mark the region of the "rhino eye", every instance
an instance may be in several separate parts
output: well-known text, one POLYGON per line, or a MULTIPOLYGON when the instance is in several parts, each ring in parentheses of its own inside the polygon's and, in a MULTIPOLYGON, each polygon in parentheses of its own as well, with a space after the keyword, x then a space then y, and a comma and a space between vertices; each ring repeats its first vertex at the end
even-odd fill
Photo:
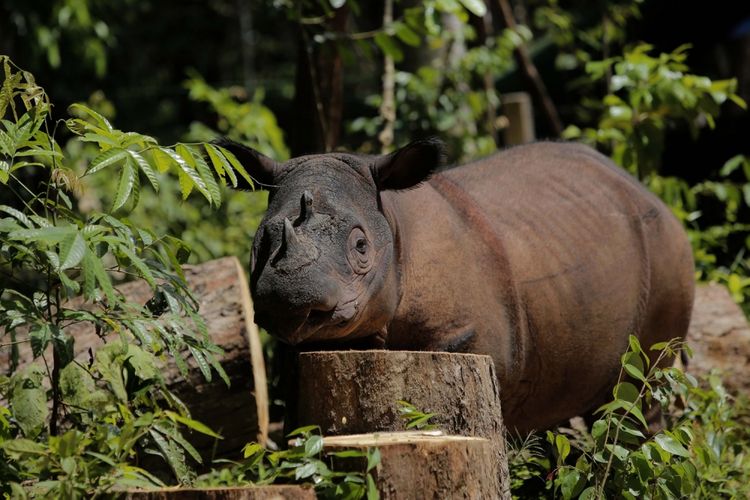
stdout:
POLYGON ((370 269, 372 262, 370 248, 368 240, 362 229, 358 228, 353 228, 348 238, 348 247, 347 258, 352 269, 359 274, 364 274, 370 269))
POLYGON ((367 242, 365 238, 358 238, 356 242, 355 249, 361 254, 365 254, 367 250, 367 242))

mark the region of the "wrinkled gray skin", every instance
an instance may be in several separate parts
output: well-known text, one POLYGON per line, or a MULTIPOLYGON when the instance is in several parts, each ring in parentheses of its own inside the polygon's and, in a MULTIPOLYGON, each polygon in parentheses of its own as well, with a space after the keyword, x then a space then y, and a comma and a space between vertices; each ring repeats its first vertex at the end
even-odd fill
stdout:
POLYGON ((337 153, 299 157, 280 165, 241 145, 224 142, 259 182, 270 186, 270 203, 254 242, 251 281, 257 323, 290 344, 345 347, 358 341, 383 348, 467 352, 492 355, 497 367, 506 426, 522 431, 549 427, 569 417, 588 412, 604 401, 618 376, 620 355, 626 350, 628 334, 636 334, 644 346, 686 335, 693 299, 693 260, 685 232, 666 206, 603 156, 585 146, 561 143, 540 143, 514 148, 474 163, 430 176, 440 163, 440 142, 429 140, 416 142, 388 156, 378 157, 337 153))

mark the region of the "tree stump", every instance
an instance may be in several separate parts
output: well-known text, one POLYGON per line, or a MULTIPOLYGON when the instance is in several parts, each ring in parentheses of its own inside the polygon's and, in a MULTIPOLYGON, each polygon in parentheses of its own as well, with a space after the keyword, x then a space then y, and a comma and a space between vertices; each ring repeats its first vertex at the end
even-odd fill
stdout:
MULTIPOLYGON (((168 386, 188 407, 193 417, 220 433, 225 438, 217 441, 201 434, 194 435, 191 440, 198 450, 205 458, 237 452, 249 441, 266 442, 268 430, 268 402, 264 360, 257 327, 253 321, 253 311, 247 282, 242 266, 235 257, 226 257, 195 266, 184 266, 187 283, 199 304, 199 312, 206 322, 211 340, 224 350, 220 361, 231 382, 230 388, 218 377, 206 382, 192 357, 187 360, 190 368, 187 378, 182 377, 176 366, 171 363, 164 366, 163 375, 168 386)), ((66 328, 66 332, 74 338, 74 355, 85 364, 89 361, 89 349, 97 350, 106 339, 99 338, 91 324, 82 323, 66 328)), ((142 281, 134 281, 116 287, 130 301, 144 304, 154 295, 149 285, 142 281)), ((21 343, 19 347, 19 365, 30 363, 33 358, 29 343, 21 343)), ((10 366, 10 349, 0 349, 0 370, 10 366)), ((80 301, 78 307, 88 307, 80 301)), ((110 338, 119 341, 119 335, 110 338)), ((19 338, 23 338, 23 332, 19 332, 19 338)))
POLYGON ((315 500, 316 496, 314 490, 310 487, 306 487, 290 485, 273 485, 271 486, 236 487, 206 488, 169 488, 154 490, 132 491, 125 494, 124 499, 129 500, 315 500))
POLYGON ((435 413, 432 423, 447 434, 485 438, 491 443, 496 459, 493 466, 504 493, 509 493, 507 460, 498 385, 493 362, 489 356, 432 352, 376 351, 325 351, 299 354, 296 411, 291 416, 294 425, 320 425, 323 436, 335 436, 405 430, 405 422, 400 415, 398 401, 405 400, 424 412, 435 413))
POLYGON ((688 360, 686 368, 688 372, 694 375, 706 375, 714 368, 724 375, 723 380, 725 385, 730 392, 747 394, 750 390, 750 326, 742 310, 733 300, 726 287, 716 284, 706 284, 697 286, 693 311, 687 339, 689 345, 694 352, 694 356, 688 360))
MULTIPOLYGON (((323 438, 324 450, 330 452, 354 449, 364 451, 377 447, 381 457, 380 463, 372 472, 375 483, 382 499, 418 499, 423 498, 448 499, 495 499, 503 497, 503 487, 497 469, 495 444, 484 438, 444 435, 439 432, 391 432, 393 433, 349 435, 323 438)), ((352 470, 354 459, 338 459, 333 463, 342 462, 340 470, 352 470)))

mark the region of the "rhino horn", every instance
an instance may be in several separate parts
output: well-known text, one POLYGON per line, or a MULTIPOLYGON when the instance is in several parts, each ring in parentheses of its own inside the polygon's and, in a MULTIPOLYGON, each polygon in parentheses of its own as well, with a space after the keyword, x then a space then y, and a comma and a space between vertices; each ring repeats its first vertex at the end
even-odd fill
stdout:
POLYGON ((296 222, 297 224, 308 221, 314 214, 314 209, 313 205, 314 201, 313 196, 308 190, 305 190, 302 195, 300 202, 300 213, 299 217, 296 222))
POLYGON ((284 220, 283 238, 282 239, 281 249, 283 253, 288 253, 290 248, 294 247, 299 245, 299 239, 290 220, 286 217, 284 220))

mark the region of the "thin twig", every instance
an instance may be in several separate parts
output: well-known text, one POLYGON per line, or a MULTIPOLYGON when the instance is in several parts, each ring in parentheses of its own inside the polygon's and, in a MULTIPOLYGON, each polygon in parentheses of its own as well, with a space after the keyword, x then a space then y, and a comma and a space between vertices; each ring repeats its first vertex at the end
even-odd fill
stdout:
MULTIPOLYGON (((385 52, 384 57, 383 89, 382 102, 380 108, 380 114, 384 122, 384 126, 378 137, 381 144, 381 151, 383 154, 388 153, 392 150, 394 138, 394 131, 396 115, 395 98, 395 63, 393 57, 385 52)), ((384 0, 384 4, 383 27, 387 26, 393 22, 393 0, 384 0)))
MULTIPOLYGON (((541 106, 548 123, 552 131, 555 136, 560 136, 563 130, 562 123, 556 108, 540 75, 529 53, 528 47, 522 41, 515 49, 515 56, 521 70, 541 106)), ((515 30, 517 26, 511 7, 508 0, 497 0, 498 5, 505 24, 508 29, 515 30)))

